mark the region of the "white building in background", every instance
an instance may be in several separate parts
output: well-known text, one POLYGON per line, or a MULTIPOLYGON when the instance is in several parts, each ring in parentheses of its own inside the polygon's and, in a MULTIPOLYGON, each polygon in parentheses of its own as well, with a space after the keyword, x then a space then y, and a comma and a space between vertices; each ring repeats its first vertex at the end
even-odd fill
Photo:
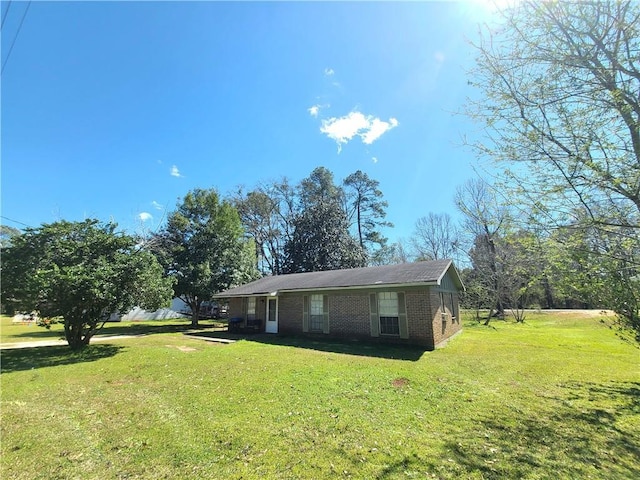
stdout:
POLYGON ((109 319, 109 321, 132 321, 136 320, 140 321, 145 320, 164 320, 178 318, 185 318, 189 316, 182 312, 188 311, 188 308, 182 300, 178 298, 174 298, 171 303, 170 307, 161 309, 151 312, 145 310, 139 307, 136 307, 124 315, 113 313, 109 319))

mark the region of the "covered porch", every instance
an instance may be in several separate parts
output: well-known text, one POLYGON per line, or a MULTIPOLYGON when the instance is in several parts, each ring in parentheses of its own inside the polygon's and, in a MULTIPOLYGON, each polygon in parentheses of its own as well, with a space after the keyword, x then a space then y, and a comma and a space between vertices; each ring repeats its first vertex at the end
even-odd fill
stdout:
POLYGON ((236 332, 278 333, 278 296, 274 295, 252 295, 254 296, 233 297, 229 299, 229 332, 236 332))

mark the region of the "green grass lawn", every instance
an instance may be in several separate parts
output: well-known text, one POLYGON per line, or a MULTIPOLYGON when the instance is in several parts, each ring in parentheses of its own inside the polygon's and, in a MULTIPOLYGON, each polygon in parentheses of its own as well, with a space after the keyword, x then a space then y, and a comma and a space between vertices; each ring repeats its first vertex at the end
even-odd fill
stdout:
MULTIPOLYGON (((1 477, 14 479, 305 478, 434 478, 621 479, 640 478, 640 349, 622 340, 599 317, 553 314, 530 315, 526 323, 494 322, 489 328, 467 321, 464 332, 444 348, 433 351, 258 335, 226 346, 183 336, 187 321, 109 324, 104 333, 159 332, 153 335, 92 345, 83 352, 74 354, 64 346, 2 351, 1 477)), ((3 320, 2 342, 61 335, 27 326, 14 326, 3 320)))
MULTIPOLYGON (((0 316, 0 343, 13 343, 27 341, 64 340, 64 329, 62 323, 53 323, 50 329, 37 326, 34 322, 28 323, 13 323, 11 317, 0 316)), ((134 321, 112 322, 106 323, 103 329, 98 332, 97 336, 128 335, 139 335, 175 332, 182 332, 190 327, 190 319, 184 318, 170 320, 156 321, 134 321)), ((221 326, 221 321, 213 320, 202 320, 198 323, 205 329, 221 326)))

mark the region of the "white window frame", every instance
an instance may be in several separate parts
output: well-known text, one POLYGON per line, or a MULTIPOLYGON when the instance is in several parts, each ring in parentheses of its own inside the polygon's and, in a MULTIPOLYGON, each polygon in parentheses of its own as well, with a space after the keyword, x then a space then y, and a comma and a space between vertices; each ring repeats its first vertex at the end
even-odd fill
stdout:
POLYGON ((323 332, 324 318, 324 295, 320 294, 313 294, 309 296, 309 330, 312 332, 323 332))
POLYGON ((399 313, 399 300, 397 292, 379 292, 378 297, 378 306, 379 328, 380 335, 396 336, 400 336, 399 313), (383 329, 383 318, 386 322, 391 321, 393 332, 388 331, 388 323, 383 329))
POLYGON ((256 297, 248 297, 247 302, 247 320, 255 320, 256 318, 256 307, 257 301, 256 297))

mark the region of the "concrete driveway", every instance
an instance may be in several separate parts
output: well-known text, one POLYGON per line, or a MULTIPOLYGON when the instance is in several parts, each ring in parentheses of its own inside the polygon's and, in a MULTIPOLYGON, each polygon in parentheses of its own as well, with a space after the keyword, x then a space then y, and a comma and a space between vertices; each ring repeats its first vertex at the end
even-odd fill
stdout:
MULTIPOLYGON (((52 340, 31 341, 7 343, 0 344, 0 350, 44 347, 51 346, 64 346, 68 345, 67 341, 62 339, 52 340)), ((107 341, 131 338, 141 337, 145 335, 116 335, 114 336, 95 336, 91 339, 91 343, 103 342, 107 341)))

